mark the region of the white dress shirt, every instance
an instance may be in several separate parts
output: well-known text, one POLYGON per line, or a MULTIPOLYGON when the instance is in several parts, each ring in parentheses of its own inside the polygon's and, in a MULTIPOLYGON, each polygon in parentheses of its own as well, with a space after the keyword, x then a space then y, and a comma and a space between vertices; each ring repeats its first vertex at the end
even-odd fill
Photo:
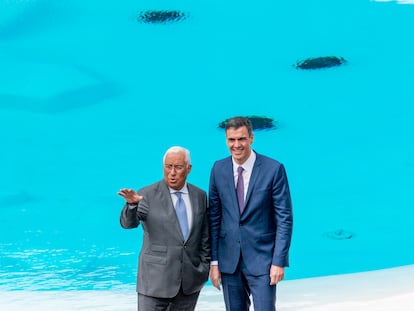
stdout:
POLYGON ((252 150, 250 155, 248 159, 241 165, 235 162, 235 161, 232 157, 233 167, 233 171, 235 187, 237 187, 238 174, 237 170, 239 166, 243 167, 243 171, 242 171, 244 183, 244 198, 245 200, 248 189, 249 183, 253 168, 256 159, 256 155, 254 151, 252 150))

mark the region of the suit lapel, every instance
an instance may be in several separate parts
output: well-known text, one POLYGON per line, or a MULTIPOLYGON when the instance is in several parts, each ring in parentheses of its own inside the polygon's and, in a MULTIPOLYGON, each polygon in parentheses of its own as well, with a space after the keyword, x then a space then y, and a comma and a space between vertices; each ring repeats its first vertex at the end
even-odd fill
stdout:
POLYGON ((231 199, 233 207, 235 210, 240 212, 237 196, 234 177, 233 164, 232 159, 230 156, 225 164, 224 169, 222 173, 223 178, 225 181, 228 188, 228 193, 231 199))
POLYGON ((166 208, 166 212, 168 219, 171 219, 175 224, 175 226, 180 237, 183 238, 180 226, 175 210, 171 196, 170 191, 168 187, 164 181, 160 181, 160 191, 161 201, 165 203, 166 208))
POLYGON ((193 190, 192 185, 187 182, 187 187, 189 194, 190 204, 191 202, 192 217, 193 221, 192 222, 192 227, 191 225, 188 236, 187 240, 191 236, 193 229, 193 228, 195 224, 195 220, 199 211, 199 208, 198 199, 196 196, 194 191, 193 190))
POLYGON ((261 165, 261 161, 260 154, 259 156, 256 152, 256 158, 251 175, 246 196, 245 203, 245 211, 247 207, 257 179, 260 174, 261 165))

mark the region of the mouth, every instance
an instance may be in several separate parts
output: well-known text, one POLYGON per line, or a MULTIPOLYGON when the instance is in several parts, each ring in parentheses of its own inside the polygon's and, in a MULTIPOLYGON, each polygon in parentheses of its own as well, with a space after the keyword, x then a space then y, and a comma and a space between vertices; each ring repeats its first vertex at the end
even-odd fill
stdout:
POLYGON ((236 155, 241 155, 243 152, 243 150, 237 149, 238 150, 233 150, 233 154, 236 155))

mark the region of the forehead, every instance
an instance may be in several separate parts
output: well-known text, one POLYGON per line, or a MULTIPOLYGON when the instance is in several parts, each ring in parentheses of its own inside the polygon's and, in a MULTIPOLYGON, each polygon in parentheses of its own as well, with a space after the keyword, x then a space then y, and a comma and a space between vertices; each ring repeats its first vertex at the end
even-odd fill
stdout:
POLYGON ((168 163, 180 163, 184 164, 185 162, 185 157, 184 153, 180 152, 178 153, 168 153, 165 158, 165 162, 168 163))
POLYGON ((243 126, 236 129, 232 128, 227 129, 226 132, 226 137, 229 138, 250 137, 249 136, 248 132, 247 127, 243 126))

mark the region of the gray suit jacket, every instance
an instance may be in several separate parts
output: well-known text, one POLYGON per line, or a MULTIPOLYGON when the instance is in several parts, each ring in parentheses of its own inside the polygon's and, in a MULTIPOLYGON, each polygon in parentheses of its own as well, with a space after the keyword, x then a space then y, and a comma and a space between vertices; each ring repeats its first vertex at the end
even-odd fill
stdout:
POLYGON ((176 296, 181 286, 185 294, 191 294, 201 290, 208 278, 210 258, 210 249, 207 214, 207 197, 205 192, 199 188, 187 183, 193 214, 193 223, 186 242, 183 238, 168 187, 163 180, 139 190, 138 193, 144 197, 139 203, 137 208, 129 209, 126 204, 121 213, 120 221, 123 228, 135 228, 141 223, 144 231, 144 237, 139 259, 137 282, 137 292, 144 295, 161 298, 170 298, 176 296))

